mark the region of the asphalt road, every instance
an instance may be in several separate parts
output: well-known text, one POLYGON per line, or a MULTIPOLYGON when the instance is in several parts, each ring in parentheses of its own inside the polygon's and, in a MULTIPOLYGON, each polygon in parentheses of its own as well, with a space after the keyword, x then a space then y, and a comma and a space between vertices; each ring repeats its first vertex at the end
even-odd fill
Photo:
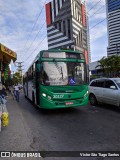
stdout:
MULTIPOLYGON (((100 105, 96 107, 90 105, 77 108, 62 109, 54 110, 43 110, 36 108, 26 99, 22 93, 20 96, 20 102, 18 103, 10 98, 9 97, 7 105, 9 111, 10 119, 10 123, 7 128, 3 128, 0 134, 0 150, 5 151, 11 150, 12 151, 94 151, 120 151, 120 111, 117 107, 105 105, 100 105)), ((105 158, 101 157, 89 158, 81 157, 77 158, 73 157, 66 157, 62 158, 58 157, 59 158, 43 158, 41 159, 56 160, 72 160, 76 159, 85 160, 89 160, 120 159, 120 158, 105 158)))

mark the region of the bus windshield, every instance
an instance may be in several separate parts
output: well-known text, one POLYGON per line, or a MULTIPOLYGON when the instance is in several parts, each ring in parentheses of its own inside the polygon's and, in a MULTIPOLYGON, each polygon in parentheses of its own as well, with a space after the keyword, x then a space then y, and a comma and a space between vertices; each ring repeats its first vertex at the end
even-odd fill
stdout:
POLYGON ((41 65, 40 78, 40 82, 44 85, 54 86, 59 85, 61 86, 66 85, 78 85, 86 83, 86 76, 85 72, 86 68, 85 67, 85 63, 75 62, 42 62, 41 65))

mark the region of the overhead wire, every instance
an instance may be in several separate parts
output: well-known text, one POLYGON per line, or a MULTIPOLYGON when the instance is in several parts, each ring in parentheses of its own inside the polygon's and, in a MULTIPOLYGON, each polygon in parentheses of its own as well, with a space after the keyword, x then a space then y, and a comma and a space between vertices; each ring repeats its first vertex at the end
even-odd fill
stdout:
MULTIPOLYGON (((95 12, 91 15, 88 16, 91 17, 96 14, 97 13, 98 14, 101 14, 96 12, 99 12, 97 11, 99 11, 109 3, 106 3, 102 6, 95 12)), ((111 8, 114 9, 114 7, 111 8)), ((118 5, 119 6, 120 8, 120 5, 118 5)), ((105 11, 104 13, 106 13, 105 11)))
POLYGON ((94 28, 98 25, 106 20, 106 18, 104 19, 103 20, 99 22, 95 25, 90 28, 90 30, 94 28))
MULTIPOLYGON (((41 28, 38 32, 40 33, 41 30, 46 22, 45 21, 41 28)), ((59 21, 62 16, 63 15, 59 16, 58 21, 59 21)), ((75 0, 73 0, 72 5, 74 1, 75 3, 75 0)), ((37 38, 38 34, 37 35, 35 39, 37 38)), ((56 1, 55 6, 57 3, 56 1)), ((53 7, 52 12, 54 9, 53 7)), ((32 46, 31 44, 30 47, 32 46)), ((33 45, 33 42, 32 43, 33 45)), ((29 47, 29 49, 30 49, 30 48, 29 47)))
MULTIPOLYGON (((29 34, 30 37, 30 34, 32 34, 33 30, 34 29, 39 18, 44 8, 44 6, 47 1, 48 0, 45 0, 45 1, 39 13, 39 15, 38 15, 36 20, 34 24, 30 33, 29 34)), ((29 39, 29 37, 28 38, 23 48, 24 48, 22 52, 26 52, 24 50, 27 43, 29 39)), ((7 44, 7 41, 4 40, 3 43, 7 44)), ((15 27, 16 34, 17 33, 19 33, 16 29, 15 27)), ((11 23, 8 22, 9 26, 11 26, 11 23)), ((7 34, 8 36, 11 32, 7 34)), ((19 52, 21 52, 20 50, 19 52)), ((20 55, 20 57, 21 57, 21 56, 20 55)))
MULTIPOLYGON (((96 10, 92 15, 89 15, 89 18, 93 17, 95 14, 98 14, 97 12, 100 11, 103 7, 106 6, 107 3, 106 3, 100 7, 99 9, 96 10)), ((89 31, 96 27, 95 27, 106 20, 106 18, 102 20, 90 28, 89 31)), ((90 40, 91 40, 91 37, 90 40)), ((95 5, 94 5, 95 6, 95 5)), ((100 14, 100 13, 99 14, 100 14)))
POLYGON ((39 31, 37 33, 32 42, 30 44, 28 49, 27 47, 27 52, 28 52, 34 42, 38 36, 41 30, 45 24, 45 22, 41 27, 39 31))
MULTIPOLYGON (((25 61, 30 58, 31 54, 35 51, 36 51, 38 46, 40 46, 42 42, 44 41, 47 36, 43 36, 45 37, 41 40, 43 41, 41 41, 40 42, 37 46, 31 53, 25 60, 25 61)), ((76 0, 73 0, 72 5, 73 3, 73 2, 76 0)), ((57 3, 56 1, 55 6, 57 3)), ((52 12, 54 9, 53 7, 52 12)), ((59 18, 60 20, 61 15, 59 18)), ((43 23, 42 27, 44 25, 43 23)), ((45 23, 46 23, 46 22, 45 21, 45 23)), ((39 32, 40 32, 40 31, 39 30, 39 32)))
POLYGON ((45 39, 46 37, 45 35, 44 37, 37 46, 31 53, 24 61, 25 61, 30 58, 32 53, 35 52, 45 39))
MULTIPOLYGON (((43 6, 35 22, 29 35, 32 34, 34 28, 41 14, 44 7, 44 5, 43 6)), ((23 48, 26 48, 25 47, 29 39, 29 36, 27 40, 27 41, 23 48)), ((96 5, 93 6, 95 7, 100 1, 99 2, 98 1, 96 5)), ((34 40, 38 37, 36 36, 33 41, 36 41, 34 40)), ((44 4, 46 3, 48 1, 46 0, 44 4)), ((29 45, 31 46, 33 43, 33 42, 29 45)), ((93 7, 88 11, 89 12, 93 7)), ((23 50, 23 52, 25 52, 24 49, 23 50)), ((73 0, 72 4, 74 2, 73 0)), ((37 32, 40 33, 40 32, 41 31, 37 32)), ((45 24, 45 23, 44 22, 44 24, 45 24)), ((42 27, 41 26, 41 28, 42 28, 42 27)), ((29 49, 29 48, 28 47, 28 49, 29 49)))
MULTIPOLYGON (((32 43, 31 41, 30 47, 27 49, 29 50, 35 40, 43 27, 45 23, 45 21, 41 28, 38 32, 36 36, 33 41, 32 43)), ((88 12, 92 9, 97 5, 98 5, 98 2, 99 4, 101 0, 97 2, 88 12)), ((75 0, 72 2, 73 3, 75 0)), ((101 9, 101 8, 100 7, 100 9, 101 9)), ((59 18, 60 20, 60 17, 59 18)), ((58 19, 58 21, 59 21, 59 20, 58 19)))
POLYGON ((45 0, 45 1, 42 7, 36 20, 35 23, 34 23, 32 28, 27 39, 23 48, 23 52, 24 51, 26 46, 31 34, 32 34, 33 31, 35 27, 40 16, 41 15, 44 8, 44 6, 47 1, 48 0, 45 0))
MULTIPOLYGON (((31 53, 30 54, 25 60, 25 61, 30 58, 31 54, 38 49, 37 47, 40 46, 47 36, 44 36, 44 37, 37 46, 31 53)), ((99 22, 95 25, 90 28, 90 31, 92 29, 104 21, 106 18, 105 19, 99 22)), ((100 3, 101 0, 95 4, 94 7, 99 3, 100 3)), ((41 29, 39 31, 39 34, 42 28, 41 26, 41 29)), ((93 7, 89 10, 90 13, 90 11, 93 7)), ((43 23, 42 27, 44 25, 43 23)), ((73 3, 75 0, 72 2, 73 3)), ((103 6, 102 5, 102 7, 103 7, 103 6)), ((60 20, 60 17, 59 18, 60 20)), ((38 34, 37 33, 37 35, 38 35, 38 34)), ((36 38, 35 37, 35 39, 36 39, 36 38)), ((32 43, 33 45, 33 42, 32 43)))
MULTIPOLYGON (((92 17, 94 16, 92 15, 99 14, 101 13, 97 13, 98 11, 102 9, 102 8, 108 4, 109 3, 106 3, 95 12, 91 15, 90 14, 89 18, 92 17)), ((108 19, 106 18, 102 20, 90 28, 89 30, 91 30, 97 26, 98 25, 102 23, 106 20, 108 19)), ((93 38, 90 38, 91 41, 93 38)), ((113 9, 113 8, 112 7, 112 9, 113 9)), ((105 11, 105 13, 106 13, 106 12, 105 11)), ((105 27, 106 27, 106 26, 105 25, 105 27)))
POLYGON ((106 3, 105 5, 101 6, 98 10, 91 15, 90 14, 89 18, 93 16, 104 7, 105 7, 106 3))
MULTIPOLYGON (((37 34, 35 38, 36 39, 41 30, 46 22, 47 21, 45 21, 40 29, 37 34)), ((61 15, 58 19, 58 21, 59 21, 62 16, 61 15)), ((27 49, 29 50, 32 45, 29 45, 31 46, 27 49)), ((72 5, 73 3, 73 2, 76 0, 73 0, 72 5)), ((55 6, 57 3, 56 1, 55 6)), ((53 7, 52 12, 54 9, 53 7)), ((47 37, 46 35, 45 39, 47 37)), ((34 42, 30 43, 33 44, 33 43, 34 42)), ((40 42, 40 44, 41 44, 41 43, 40 42)))
MULTIPOLYGON (((101 23, 107 19, 105 17, 105 19, 97 23, 97 24, 90 28, 90 30, 94 28, 101 23)), ((37 45, 40 46, 43 41, 45 40, 46 36, 45 36, 41 42, 39 42, 41 43, 37 45)), ((26 58, 28 59, 25 59, 25 61, 30 58, 31 54, 26 58)), ((33 52, 32 53, 38 49, 39 48, 35 48, 33 52)))
POLYGON ((88 13, 101 2, 103 0, 99 0, 95 5, 90 8, 87 12, 88 13))

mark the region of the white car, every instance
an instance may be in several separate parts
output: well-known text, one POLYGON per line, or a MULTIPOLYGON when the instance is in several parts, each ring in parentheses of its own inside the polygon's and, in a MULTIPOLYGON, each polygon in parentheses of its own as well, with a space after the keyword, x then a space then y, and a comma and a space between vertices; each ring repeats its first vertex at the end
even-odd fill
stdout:
POLYGON ((120 78, 98 78, 100 79, 95 79, 90 82, 89 87, 89 100, 91 105, 95 105, 99 102, 105 103, 117 106, 120 106, 120 78))

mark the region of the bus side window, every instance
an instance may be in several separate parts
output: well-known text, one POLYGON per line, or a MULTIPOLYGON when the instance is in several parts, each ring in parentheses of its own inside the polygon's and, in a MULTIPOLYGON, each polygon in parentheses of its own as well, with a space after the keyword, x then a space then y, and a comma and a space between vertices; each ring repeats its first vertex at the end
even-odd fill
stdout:
POLYGON ((40 82, 40 64, 37 60, 36 65, 36 73, 35 71, 36 82, 40 82))
POLYGON ((43 65, 41 63, 40 70, 40 83, 43 84, 42 79, 43 69, 43 65))

